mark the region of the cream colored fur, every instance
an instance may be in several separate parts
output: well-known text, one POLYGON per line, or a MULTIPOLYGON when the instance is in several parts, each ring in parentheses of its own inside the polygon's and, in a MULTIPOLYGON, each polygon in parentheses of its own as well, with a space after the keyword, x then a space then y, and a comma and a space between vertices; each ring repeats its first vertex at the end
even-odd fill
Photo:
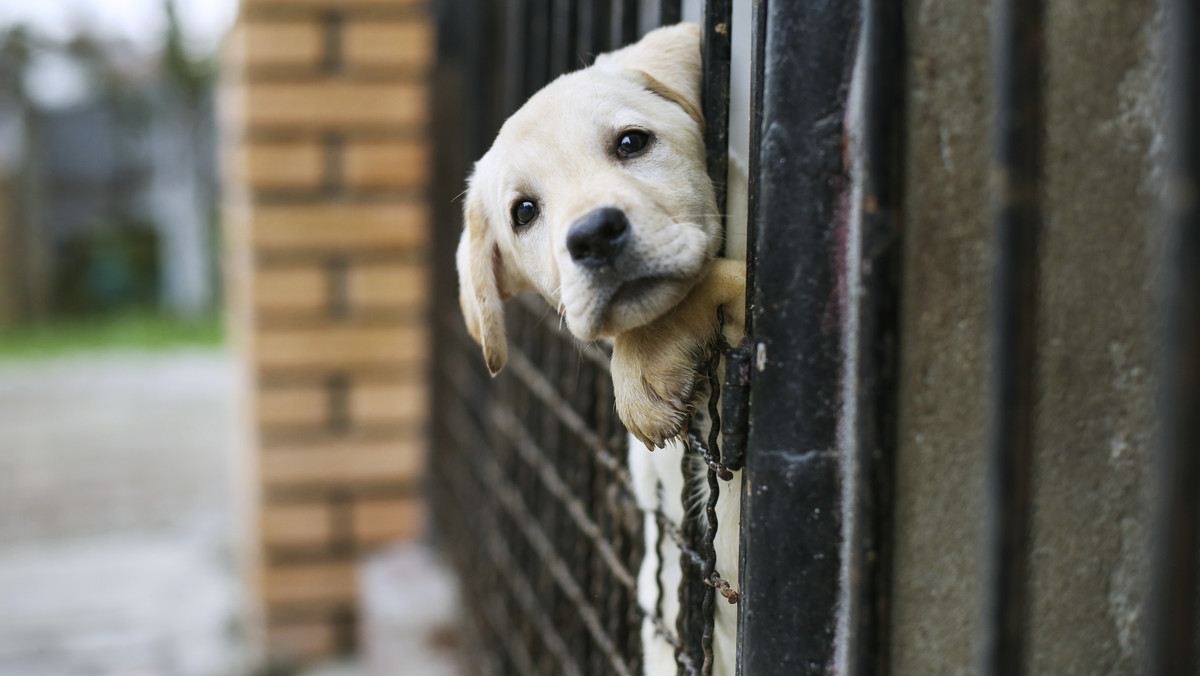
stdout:
MULTIPOLYGON (((470 334, 481 344, 489 370, 495 375, 507 360, 502 301, 519 291, 537 291, 561 312, 570 331, 582 341, 613 340, 612 370, 618 414, 638 443, 630 443, 629 465, 642 509, 661 508, 678 526, 685 517, 682 500, 681 446, 677 439, 693 401, 699 365, 718 343, 717 307, 725 307, 727 342, 739 343, 744 319, 744 262, 714 258, 722 237, 712 184, 706 172, 700 97, 701 61, 697 26, 683 24, 653 31, 636 44, 598 58, 594 66, 559 78, 536 94, 504 124, 490 150, 477 162, 467 190, 464 231, 457 253, 462 308, 470 334), (618 259, 601 273, 577 264, 566 247, 571 227, 600 208, 619 209, 628 220, 627 236, 618 259), (616 156, 616 143, 629 129, 646 133, 651 140, 643 154, 628 159, 616 156), (514 223, 513 206, 523 200, 537 203, 537 217, 522 227, 514 223)), ((737 588, 738 477, 723 488, 718 504, 717 570, 737 588)), ((733 675, 737 608, 718 599, 714 647, 717 676, 733 675)), ((674 651, 648 622, 643 628, 647 674, 675 674, 674 651)), ((639 575, 639 602, 648 612, 654 610, 657 524, 646 518, 647 556, 639 575)), ((663 561, 667 625, 674 628, 679 552, 670 544, 663 561)))

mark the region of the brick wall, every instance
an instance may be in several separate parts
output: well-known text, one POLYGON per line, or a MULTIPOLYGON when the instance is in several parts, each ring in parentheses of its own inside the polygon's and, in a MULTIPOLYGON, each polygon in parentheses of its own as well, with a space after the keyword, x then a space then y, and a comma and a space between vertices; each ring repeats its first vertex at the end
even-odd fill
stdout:
POLYGON ((278 658, 311 659, 352 648, 356 628, 355 571, 358 558, 384 543, 416 536, 424 523, 417 487, 424 457, 427 255, 427 207, 424 196, 429 150, 425 135, 427 92, 425 78, 432 56, 432 30, 417 0, 243 0, 240 20, 226 57, 225 130, 230 146, 227 159, 232 316, 253 385, 251 413, 256 460, 257 586, 263 606, 268 650, 278 658))

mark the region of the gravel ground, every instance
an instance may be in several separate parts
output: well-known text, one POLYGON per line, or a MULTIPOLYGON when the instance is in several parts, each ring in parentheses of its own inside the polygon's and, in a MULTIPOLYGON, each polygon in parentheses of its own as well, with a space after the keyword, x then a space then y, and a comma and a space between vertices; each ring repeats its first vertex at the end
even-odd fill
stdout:
POLYGON ((237 383, 232 358, 217 352, 185 352, 149 355, 109 355, 0 366, 0 600, 0 674, 7 676, 228 676, 244 672, 242 597, 234 561, 234 441, 237 383))

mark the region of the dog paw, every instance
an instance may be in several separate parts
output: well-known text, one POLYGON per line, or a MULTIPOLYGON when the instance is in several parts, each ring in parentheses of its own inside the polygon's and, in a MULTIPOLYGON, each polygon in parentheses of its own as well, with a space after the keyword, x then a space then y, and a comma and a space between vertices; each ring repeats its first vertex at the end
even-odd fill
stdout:
POLYGON ((667 441, 681 433, 693 409, 698 383, 711 356, 721 343, 736 345, 741 342, 745 321, 745 262, 717 258, 709 264, 702 278, 688 295, 671 311, 647 325, 622 333, 615 338, 612 362, 612 371, 617 410, 622 421, 630 432, 649 447, 662 447, 667 441), (718 307, 724 311, 724 325, 718 322, 718 307))
POLYGON ((617 412, 627 429, 640 441, 650 448, 661 447, 681 433, 690 415, 700 373, 697 369, 711 349, 711 335, 700 341, 663 340, 662 336, 652 338, 639 331, 619 335, 614 344, 612 372, 617 412))

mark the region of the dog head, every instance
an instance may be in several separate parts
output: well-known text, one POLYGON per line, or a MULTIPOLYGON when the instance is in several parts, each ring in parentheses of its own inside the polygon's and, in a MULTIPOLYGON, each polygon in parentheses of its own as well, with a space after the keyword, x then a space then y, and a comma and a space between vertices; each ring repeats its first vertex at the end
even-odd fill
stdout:
POLYGON ((698 27, 683 24, 653 31, 636 44, 598 58, 593 66, 558 78, 536 94, 504 124, 491 148, 475 165, 465 201, 465 227, 457 252, 462 307, 469 331, 482 346, 489 369, 494 374, 503 366, 507 355, 502 302, 524 289, 537 291, 563 314, 570 332, 583 341, 611 337, 651 322, 676 305, 690 291, 703 267, 719 248, 719 222, 712 185, 706 171, 700 96, 701 59, 698 27))

